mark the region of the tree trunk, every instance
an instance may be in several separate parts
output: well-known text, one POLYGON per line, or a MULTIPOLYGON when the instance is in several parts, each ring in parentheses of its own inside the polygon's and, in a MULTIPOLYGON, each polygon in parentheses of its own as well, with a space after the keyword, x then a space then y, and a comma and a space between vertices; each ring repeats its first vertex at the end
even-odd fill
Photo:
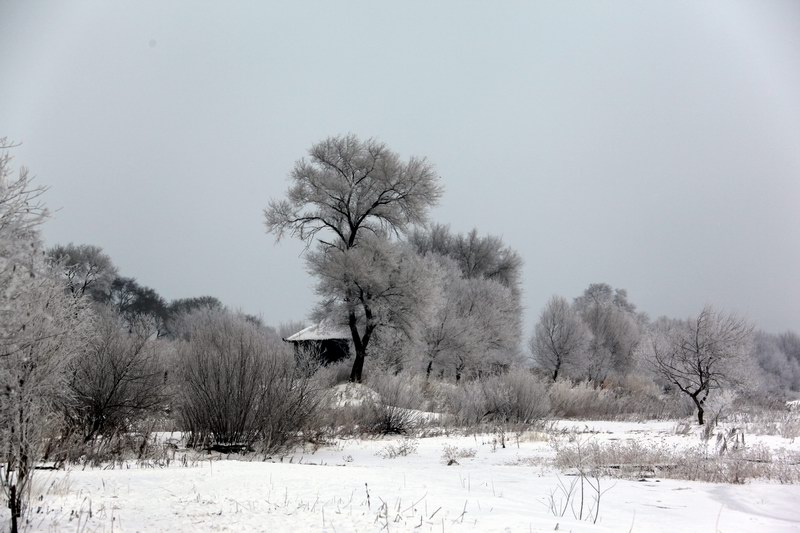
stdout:
POLYGON ((17 488, 16 484, 10 486, 10 492, 9 505, 11 513, 11 533, 18 533, 18 516, 21 514, 19 510, 19 499, 17 496, 17 488))
POLYGON ((362 379, 362 375, 365 356, 366 354, 364 350, 358 350, 357 348, 353 365, 351 372, 349 381, 355 383, 361 383, 362 379))
POLYGON ((703 402, 696 397, 698 396, 692 395, 691 397, 695 404, 697 408, 697 416, 699 425, 704 425, 704 415, 703 402))
POLYGON ((348 314, 348 323, 352 338, 355 352, 355 357, 349 381, 359 384, 362 380, 363 367, 368 345, 375 326, 371 323, 372 313, 369 307, 365 303, 364 310, 366 321, 365 331, 363 336, 359 335, 357 324, 357 318, 354 311, 350 310, 348 314))
POLYGON ((88 433, 84 438, 84 445, 90 442, 98 432, 101 424, 99 416, 94 416, 91 425, 90 429, 88 433))

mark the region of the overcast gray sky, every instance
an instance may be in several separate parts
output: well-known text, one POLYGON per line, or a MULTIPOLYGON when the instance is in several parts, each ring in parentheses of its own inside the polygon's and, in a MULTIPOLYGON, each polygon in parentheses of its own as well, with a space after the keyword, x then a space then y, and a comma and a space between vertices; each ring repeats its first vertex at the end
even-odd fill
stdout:
POLYGON ((45 228, 47 243, 87 243, 102 246, 122 271, 170 298, 209 294, 273 324, 305 317, 316 299, 296 241, 277 244, 263 230, 262 211, 269 199, 284 194, 290 167, 316 140, 346 132, 379 138, 403 155, 424 155, 436 164, 447 192, 432 218, 457 230, 499 234, 523 256, 527 332, 549 295, 578 296, 590 282, 606 282, 628 290, 630 299, 649 315, 689 316, 707 303, 744 314, 769 331, 800 330, 800 1, 682 2, 413 2, 45 2, 0 0, 0 135, 25 143, 14 154, 50 188, 45 201, 59 210, 45 228))

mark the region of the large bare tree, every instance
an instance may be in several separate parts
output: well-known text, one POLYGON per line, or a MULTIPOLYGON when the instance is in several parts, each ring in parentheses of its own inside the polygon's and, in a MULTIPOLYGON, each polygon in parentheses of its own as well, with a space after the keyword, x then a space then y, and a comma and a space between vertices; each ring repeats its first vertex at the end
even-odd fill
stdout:
POLYGON ((646 348, 646 354, 656 371, 691 399, 697 410, 698 424, 704 424, 704 405, 712 391, 744 383, 750 364, 753 328, 747 321, 732 314, 724 314, 707 305, 697 317, 682 321, 662 321, 657 324, 646 348))
MULTIPOLYGON (((297 161, 290 175, 291 185, 285 199, 270 201, 264 213, 267 230, 279 239, 286 235, 302 239, 309 247, 316 242, 324 256, 317 256, 312 269, 331 290, 323 296, 345 303, 346 322, 351 334, 356 354, 350 380, 359 381, 372 332, 380 325, 372 306, 375 298, 361 298, 360 281, 352 270, 338 269, 342 284, 331 283, 325 277, 356 257, 350 250, 368 247, 408 230, 413 225, 425 222, 430 208, 438 202, 442 192, 438 177, 432 165, 424 158, 412 157, 405 161, 384 144, 373 139, 362 140, 352 135, 331 137, 313 145, 309 151, 309 158, 297 161), (322 266, 321 257, 328 263, 322 266)), ((361 256, 369 258, 371 254, 364 249, 361 256)))

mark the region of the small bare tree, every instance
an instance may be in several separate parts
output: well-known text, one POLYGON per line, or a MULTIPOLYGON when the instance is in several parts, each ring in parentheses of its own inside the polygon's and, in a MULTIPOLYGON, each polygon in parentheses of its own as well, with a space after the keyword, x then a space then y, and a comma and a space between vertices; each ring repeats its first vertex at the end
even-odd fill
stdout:
POLYGON ((559 374, 563 371, 568 372, 580 365, 592 336, 588 328, 566 299, 559 296, 553 296, 546 305, 535 328, 534 334, 529 343, 530 350, 538 366, 552 374, 553 381, 557 381, 559 374))
POLYGON ((742 384, 750 362, 753 327, 746 321, 732 314, 724 314, 707 305, 698 316, 684 321, 662 321, 657 325, 646 350, 646 355, 657 372, 690 398, 696 406, 698 423, 704 425, 704 404, 712 391, 728 386, 742 384))

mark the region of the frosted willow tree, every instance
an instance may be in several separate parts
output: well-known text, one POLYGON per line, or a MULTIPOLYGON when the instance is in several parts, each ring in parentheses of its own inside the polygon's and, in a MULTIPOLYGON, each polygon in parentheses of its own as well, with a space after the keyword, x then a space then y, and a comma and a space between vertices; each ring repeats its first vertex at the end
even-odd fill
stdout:
POLYGON ((752 347, 753 327, 746 321, 733 315, 722 313, 706 306, 698 316, 684 321, 662 321, 656 325, 646 347, 646 355, 657 372, 691 399, 697 410, 697 418, 700 425, 704 424, 704 406, 710 394, 716 390, 745 383, 752 369, 752 347))
POLYGON ((547 303, 539 318, 529 345, 530 350, 538 366, 552 374, 553 382, 558 379, 559 374, 571 374, 582 365, 585 358, 585 352, 592 340, 591 332, 565 298, 554 295, 547 303))
POLYGON ((55 418, 56 408, 63 400, 68 364, 78 351, 83 335, 86 315, 84 303, 70 295, 44 255, 38 229, 48 213, 39 200, 45 189, 33 185, 25 168, 15 173, 11 170, 10 144, 0 138, 0 447, 3 463, 0 484, 9 502, 12 531, 16 531, 28 497, 34 468, 55 418))
POLYGON ((457 381, 465 374, 475 375, 494 368, 506 367, 517 359, 521 332, 521 274, 522 260, 514 250, 504 244, 501 238, 491 235, 482 236, 474 229, 466 234, 453 234, 447 225, 435 224, 423 230, 417 228, 409 237, 408 241, 419 254, 433 258, 441 264, 444 274, 444 303, 425 329, 426 372, 429 376, 435 367, 440 373, 453 371, 457 381))
POLYGON ((350 380, 360 382, 367 348, 379 331, 415 346, 420 340, 419 336, 441 298, 439 294, 438 273, 434 264, 429 260, 418 255, 409 247, 378 236, 366 236, 359 246, 346 250, 323 247, 309 254, 308 261, 311 272, 318 277, 317 292, 323 299, 314 317, 318 319, 338 319, 351 330, 356 354, 350 380))
POLYGON ((519 335, 519 307, 511 289, 492 279, 464 277, 458 265, 450 259, 439 256, 442 299, 422 328, 426 375, 436 372, 454 377, 457 382, 464 376, 476 376, 492 370, 507 367, 514 362, 518 353, 519 335))
POLYGON ((310 246, 317 243, 316 253, 309 255, 310 271, 319 278, 318 292, 323 298, 323 308, 339 310, 351 334, 355 352, 351 381, 360 381, 369 343, 375 330, 390 321, 394 323, 412 322, 409 315, 398 311, 411 305, 413 299, 401 304, 402 291, 409 291, 410 276, 399 271, 383 272, 385 279, 378 283, 375 269, 383 268, 398 257, 398 268, 410 267, 413 273, 416 269, 412 260, 388 245, 391 236, 405 233, 412 225, 426 222, 429 209, 437 203, 442 191, 438 176, 429 162, 423 158, 412 157, 404 161, 384 144, 373 139, 361 140, 352 135, 327 138, 311 147, 308 158, 297 161, 290 175, 291 185, 285 199, 271 201, 264 213, 267 230, 279 240, 286 234, 300 239, 310 246))
POLYGON ((614 289, 606 283, 591 284, 585 291, 583 295, 575 299, 573 306, 589 329, 592 335, 588 348, 585 352, 584 371, 587 377, 595 381, 603 381, 609 374, 624 375, 629 373, 634 369, 636 362, 636 352, 641 336, 641 323, 647 319, 644 315, 637 314, 635 306, 627 300, 627 292, 623 289, 614 289))
POLYGON ((409 237, 409 241, 422 255, 435 254, 446 257, 454 261, 464 277, 471 279, 488 279, 498 282, 510 290, 514 299, 519 301, 521 294, 521 279, 522 259, 516 251, 505 245, 500 237, 492 235, 480 236, 476 228, 465 234, 453 234, 447 225, 434 224, 425 230, 417 229, 409 237))
POLYGON ((753 355, 763 375, 766 389, 770 394, 780 394, 789 391, 800 392, 800 336, 791 331, 778 335, 759 331, 754 336, 754 348, 753 355))

